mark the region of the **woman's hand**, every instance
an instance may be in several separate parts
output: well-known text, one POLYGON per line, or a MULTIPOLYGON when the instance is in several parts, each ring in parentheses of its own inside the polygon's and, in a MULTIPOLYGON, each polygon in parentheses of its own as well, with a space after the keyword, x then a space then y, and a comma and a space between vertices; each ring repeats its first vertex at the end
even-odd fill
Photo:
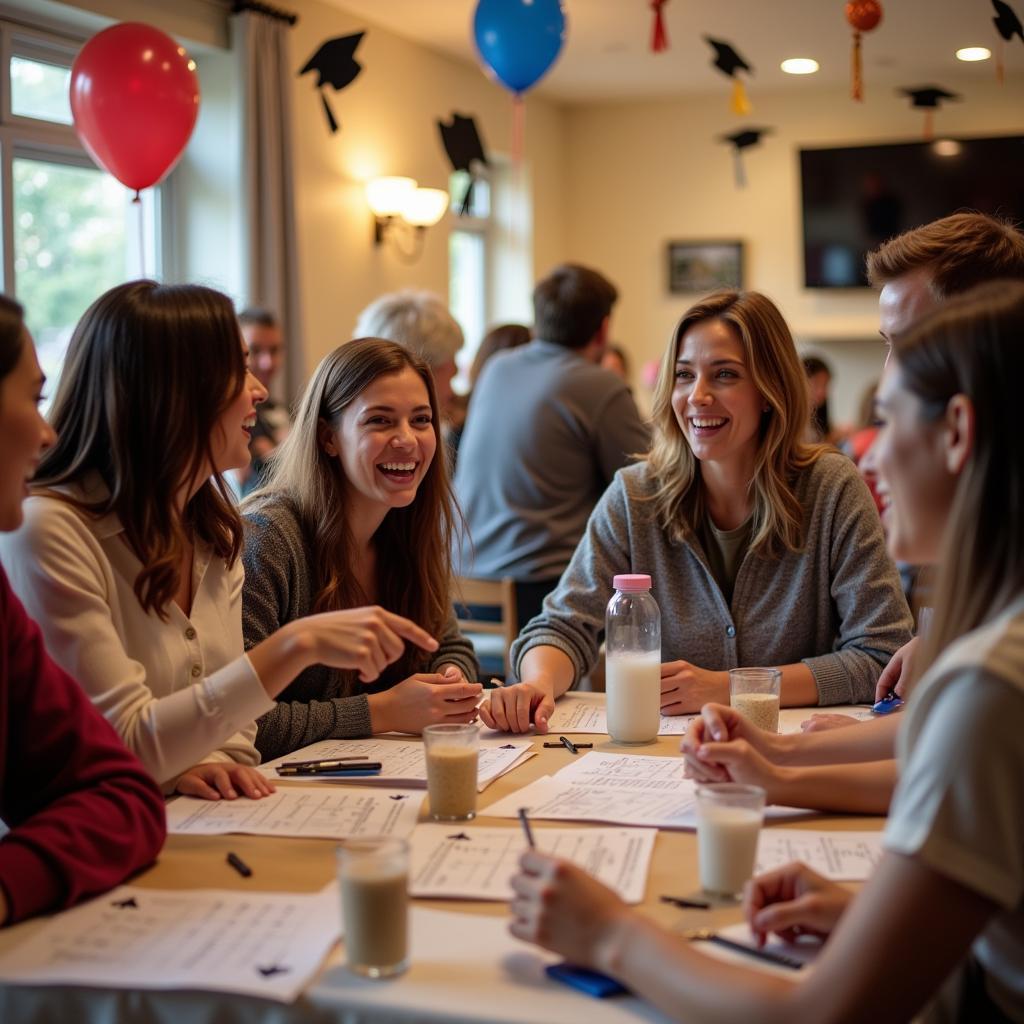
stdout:
POLYGON ((882 671, 877 682, 875 698, 876 702, 882 700, 892 692, 906 700, 907 692, 907 685, 911 675, 914 656, 917 649, 919 638, 915 637, 894 653, 890 661, 882 671))
POLYGON ((520 859, 520 871, 510 880, 514 896, 510 906, 513 919, 509 930, 518 938, 535 943, 562 955, 574 964, 601 969, 603 947, 611 945, 619 925, 628 920, 631 911, 616 894, 574 864, 529 849, 520 859))
POLYGON ((537 734, 547 734, 549 720, 554 711, 555 699, 552 688, 545 683, 524 681, 519 683, 490 690, 488 696, 480 706, 480 718, 487 727, 502 732, 523 733, 528 732, 532 723, 537 734))
POLYGON ((176 787, 178 793, 210 800, 235 799, 241 794, 252 799, 258 799, 276 792, 273 783, 255 768, 231 762, 204 762, 193 767, 179 777, 176 787))
POLYGON ((437 641, 412 621, 376 606, 372 606, 317 614, 298 621, 312 636, 314 661, 331 667, 357 670, 361 681, 368 683, 376 680, 386 667, 403 655, 406 640, 429 653, 438 648, 437 641))
POLYGON ((800 723, 801 731, 806 733, 818 732, 860 724, 859 720, 849 715, 834 713, 815 713, 809 718, 800 723))
POLYGON ((751 723, 746 717, 730 706, 712 703, 704 706, 699 717, 691 723, 680 744, 689 777, 702 782, 729 781, 725 770, 698 756, 698 752, 704 744, 712 742, 721 744, 740 739, 744 740, 769 762, 776 763, 780 760, 781 746, 778 734, 766 732, 751 723))
POLYGON ((824 939, 832 932, 853 896, 849 891, 819 875, 803 864, 795 862, 752 879, 746 885, 743 901, 744 914, 757 939, 758 945, 763 945, 768 933, 773 932, 788 942, 795 942, 800 935, 808 934, 824 939))
POLYGON ((435 673, 421 673, 413 675, 383 692, 368 696, 373 734, 394 731, 418 734, 429 724, 461 724, 475 721, 477 717, 477 702, 482 691, 481 684, 466 682, 458 672, 459 682, 452 682, 454 676, 435 673))
POLYGON ((706 703, 728 701, 728 673, 702 669, 684 661, 674 661, 661 664, 661 713, 667 715, 678 715, 696 712, 706 703))

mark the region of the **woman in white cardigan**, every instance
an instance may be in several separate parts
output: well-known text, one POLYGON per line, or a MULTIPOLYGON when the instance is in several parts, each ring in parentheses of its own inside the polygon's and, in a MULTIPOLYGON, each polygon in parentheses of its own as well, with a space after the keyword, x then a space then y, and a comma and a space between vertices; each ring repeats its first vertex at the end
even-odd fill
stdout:
POLYGON ((432 651, 437 643, 414 623, 375 607, 312 616, 290 623, 244 655, 241 624, 242 526, 220 474, 248 463, 248 438, 265 390, 247 370, 245 352, 230 299, 212 289, 137 281, 109 290, 88 309, 74 332, 50 417, 59 439, 45 455, 34 478, 22 529, 3 538, 0 555, 16 592, 41 625, 52 657, 82 684, 92 700, 165 789, 213 799, 265 795, 274 788, 256 769, 255 718, 274 707, 273 699, 301 670, 318 663, 356 670, 367 683, 404 652, 406 641, 432 651))

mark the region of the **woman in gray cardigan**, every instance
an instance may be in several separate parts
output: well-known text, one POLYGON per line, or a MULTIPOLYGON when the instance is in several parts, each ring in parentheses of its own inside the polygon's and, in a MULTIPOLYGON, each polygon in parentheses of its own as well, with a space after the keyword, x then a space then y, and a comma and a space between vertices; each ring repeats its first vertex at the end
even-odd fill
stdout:
POLYGON ((615 573, 650 573, 662 615, 662 711, 670 715, 695 711, 708 701, 728 702, 728 668, 768 664, 782 670, 782 702, 791 706, 871 701, 880 669, 911 634, 911 618, 868 491, 851 462, 828 447, 804 442, 809 412, 805 378, 789 329, 775 305, 762 294, 725 291, 707 297, 683 315, 664 358, 655 394, 653 448, 644 460, 619 472, 593 512, 586 533, 560 583, 514 644, 512 658, 520 683, 493 692, 480 711, 485 724, 512 731, 545 730, 555 701, 595 665, 615 573))
POLYGON ((256 745, 265 760, 316 741, 394 731, 417 733, 430 723, 473 721, 481 688, 476 681, 478 668, 471 644, 460 635, 452 609, 449 555, 453 508, 445 460, 438 455, 440 422, 432 374, 425 363, 402 346, 378 339, 359 339, 335 349, 319 364, 302 399, 294 427, 273 458, 268 484, 242 505, 245 522, 243 625, 246 647, 255 645, 285 623, 313 613, 377 604, 419 623, 440 642, 432 654, 408 644, 375 679, 321 666, 305 669, 279 697, 275 708, 259 720, 256 745))

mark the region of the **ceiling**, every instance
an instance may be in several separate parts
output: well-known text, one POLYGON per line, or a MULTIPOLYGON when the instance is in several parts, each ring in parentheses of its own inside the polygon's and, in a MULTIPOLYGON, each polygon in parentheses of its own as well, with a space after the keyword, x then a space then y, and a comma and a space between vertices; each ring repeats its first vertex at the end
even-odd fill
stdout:
MULTIPOLYGON (((851 31, 844 18, 844 0, 667 0, 663 9, 671 48, 660 54, 650 52, 652 18, 649 0, 563 0, 568 25, 567 42, 555 65, 538 88, 541 94, 570 103, 720 90, 724 81, 710 65, 710 50, 701 38, 705 33, 731 42, 755 70, 752 88, 771 90, 838 86, 849 82, 851 31), (783 58, 806 55, 818 59, 822 70, 811 76, 788 76, 778 68, 783 58)), ((959 47, 982 44, 994 50, 998 37, 992 23, 992 0, 882 0, 884 21, 863 39, 865 82, 887 86, 950 85, 969 76, 994 76, 993 61, 966 65, 953 56, 959 47)), ((477 60, 470 29, 476 0, 328 0, 335 6, 430 48, 470 61, 477 60)), ((1016 39, 1007 49, 1007 73, 1024 73, 1024 45, 1016 39)), ((1020 13, 1024 13, 1024 0, 1010 0, 1020 13)))

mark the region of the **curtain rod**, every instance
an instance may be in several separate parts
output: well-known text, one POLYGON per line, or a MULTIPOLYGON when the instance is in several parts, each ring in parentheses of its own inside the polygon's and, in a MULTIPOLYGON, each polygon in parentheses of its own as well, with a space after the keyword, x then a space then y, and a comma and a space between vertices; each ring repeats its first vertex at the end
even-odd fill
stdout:
POLYGON ((293 26, 298 20, 298 15, 272 6, 257 0, 234 0, 231 13, 236 14, 249 10, 276 19, 284 21, 293 26))

